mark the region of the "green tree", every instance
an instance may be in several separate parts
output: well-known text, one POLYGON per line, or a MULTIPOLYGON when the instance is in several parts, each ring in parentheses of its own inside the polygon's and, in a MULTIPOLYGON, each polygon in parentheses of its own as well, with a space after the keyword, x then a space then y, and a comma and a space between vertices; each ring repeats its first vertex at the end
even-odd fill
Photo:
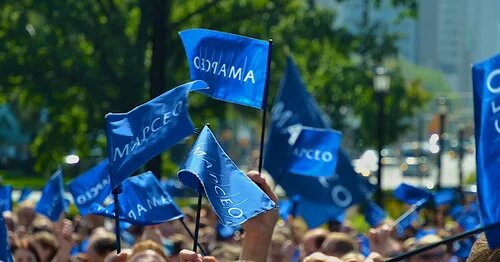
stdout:
MULTIPOLYGON (((371 67, 380 47, 374 36, 376 30, 366 25, 368 31, 356 34, 333 26, 336 17, 334 11, 316 6, 313 1, 287 0, 268 1, 264 0, 177 0, 173 1, 153 0, 117 0, 61 1, 5 0, 0 7, 0 43, 4 44, 0 52, 0 81, 1 99, 21 109, 30 129, 36 134, 31 147, 36 161, 35 170, 46 171, 55 167, 69 151, 74 150, 84 158, 99 150, 105 153, 104 116, 107 112, 123 112, 189 79, 184 51, 177 33, 181 30, 194 27, 203 27, 265 39, 274 38, 271 83, 271 99, 277 87, 287 53, 291 52, 301 68, 308 87, 331 118, 336 128, 342 128, 345 121, 342 108, 349 108, 362 117, 364 130, 371 130, 374 117, 371 83, 371 67), (46 121, 40 121, 40 111, 46 112, 46 121)), ((422 89, 406 85, 397 68, 393 72, 393 91, 389 97, 391 120, 396 126, 388 136, 394 138, 404 131, 398 123, 403 118, 414 113, 423 100, 422 89)), ((195 123, 214 122, 225 115, 228 105, 197 95, 192 95, 190 110, 195 123)), ((256 118, 261 115, 258 111, 237 106, 239 111, 256 118)), ((394 46, 395 37, 385 36, 382 44, 388 47, 394 46)), ((182 149, 165 155, 164 159, 177 158, 182 149)), ((414 1, 400 1, 396 3, 410 8, 414 1)), ((160 160, 149 165, 158 174, 160 160)), ((372 140, 370 132, 361 132, 368 142, 372 140)))

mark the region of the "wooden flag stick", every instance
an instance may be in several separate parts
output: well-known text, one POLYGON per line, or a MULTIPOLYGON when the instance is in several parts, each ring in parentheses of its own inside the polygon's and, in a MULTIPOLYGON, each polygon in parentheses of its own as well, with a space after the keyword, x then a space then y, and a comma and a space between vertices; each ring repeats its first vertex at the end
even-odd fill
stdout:
POLYGON ((258 169, 259 173, 261 173, 263 164, 263 153, 265 134, 266 125, 267 111, 267 100, 269 87, 270 77, 271 58, 272 52, 273 40, 269 39, 268 59, 267 64, 267 71, 265 87, 263 100, 261 130, 260 149, 259 156, 258 169))

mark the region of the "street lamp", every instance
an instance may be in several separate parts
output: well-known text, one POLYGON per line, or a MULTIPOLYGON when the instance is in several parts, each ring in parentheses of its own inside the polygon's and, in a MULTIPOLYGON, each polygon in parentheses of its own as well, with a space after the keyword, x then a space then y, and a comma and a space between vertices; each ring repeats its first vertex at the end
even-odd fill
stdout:
POLYGON ((377 96, 379 109, 378 107, 378 145, 377 149, 378 153, 378 160, 377 183, 376 202, 381 206, 383 206, 383 197, 381 183, 382 185, 382 153, 384 141, 383 142, 384 124, 384 109, 385 95, 388 91, 390 87, 390 76, 387 69, 383 67, 377 67, 375 70, 375 74, 373 80, 374 90, 377 96))
POLYGON ((437 181, 436 186, 437 184, 437 190, 441 190, 442 172, 442 153, 444 150, 444 144, 445 122, 448 109, 447 102, 446 98, 442 97, 438 97, 438 108, 440 128, 439 131, 439 149, 437 157, 437 162, 438 172, 437 181))

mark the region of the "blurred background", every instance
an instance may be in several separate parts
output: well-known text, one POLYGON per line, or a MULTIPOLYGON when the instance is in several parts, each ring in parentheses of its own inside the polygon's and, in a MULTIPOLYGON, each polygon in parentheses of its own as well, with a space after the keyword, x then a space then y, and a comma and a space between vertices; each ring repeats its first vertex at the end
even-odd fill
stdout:
MULTIPOLYGON (((58 165, 63 167, 66 179, 70 179, 106 157, 106 142, 104 128, 104 115, 109 112, 124 112, 178 85, 190 81, 185 55, 178 34, 180 30, 196 27, 209 28, 274 41, 269 104, 271 108, 288 55, 292 56, 298 65, 308 89, 332 122, 333 128, 343 131, 343 149, 351 156, 356 171, 376 181, 379 158, 383 168, 382 188, 392 189, 403 182, 434 188, 440 173, 442 187, 475 185, 475 164, 471 64, 496 53, 500 44, 500 22, 496 19, 496 11, 500 9, 500 0, 272 0, 114 0, 62 1, 5 0, 0 3, 0 174, 4 180, 15 187, 28 186, 40 188, 58 165), (374 80, 381 76, 388 82, 385 89, 374 80), (383 136, 377 136, 377 130, 383 130, 383 136)), ((255 168, 259 144, 261 111, 223 103, 193 93, 189 98, 191 115, 197 127, 210 122, 224 148, 240 167, 255 168)), ((149 163, 146 168, 161 176, 174 176, 192 141, 186 141, 149 163)))

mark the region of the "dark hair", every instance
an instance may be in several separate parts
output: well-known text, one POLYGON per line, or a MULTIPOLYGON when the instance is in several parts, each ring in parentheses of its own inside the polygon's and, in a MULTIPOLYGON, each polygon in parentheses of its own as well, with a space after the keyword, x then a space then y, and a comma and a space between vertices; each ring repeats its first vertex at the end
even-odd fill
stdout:
POLYGON ((41 260, 33 244, 26 239, 21 239, 23 240, 18 240, 13 242, 11 245, 11 251, 13 255, 18 248, 30 250, 29 251, 34 255, 36 262, 40 262, 41 260))
POLYGON ((316 249, 320 249, 320 248, 325 240, 326 239, 326 235, 320 235, 316 237, 315 242, 315 247, 316 249))
POLYGON ((95 252, 101 256, 105 256, 112 251, 116 249, 116 239, 106 237, 102 237, 95 240, 93 247, 95 252))

